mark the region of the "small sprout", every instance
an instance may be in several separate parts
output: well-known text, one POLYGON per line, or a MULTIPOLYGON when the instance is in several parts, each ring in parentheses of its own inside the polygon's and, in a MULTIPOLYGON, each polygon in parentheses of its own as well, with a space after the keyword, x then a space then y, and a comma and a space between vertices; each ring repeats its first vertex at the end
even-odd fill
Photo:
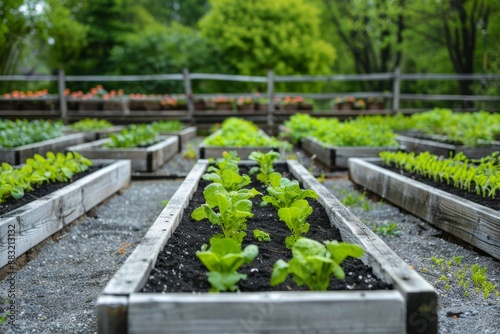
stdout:
POLYGON ((463 258, 463 256, 454 256, 453 259, 453 263, 458 266, 458 264, 459 266, 463 258))
POLYGON ((428 269, 424 267, 423 269, 422 267, 422 272, 428 272, 428 269))
POLYGON ((448 281, 449 280, 446 276, 442 275, 439 279, 441 281, 448 281))
POLYGON ((271 241, 270 235, 267 233, 263 231, 258 229, 254 229, 253 235, 255 239, 261 242, 267 242, 271 241))
POLYGON ((450 289, 450 285, 447 283, 445 286, 446 291, 448 291, 450 289))

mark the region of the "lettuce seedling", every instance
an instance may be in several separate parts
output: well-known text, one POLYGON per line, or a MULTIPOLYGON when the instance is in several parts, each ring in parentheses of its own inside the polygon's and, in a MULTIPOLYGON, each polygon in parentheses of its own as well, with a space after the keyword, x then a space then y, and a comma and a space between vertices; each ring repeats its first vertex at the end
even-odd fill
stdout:
POLYGON ((281 176, 281 174, 275 172, 269 175, 269 179, 271 186, 267 188, 268 195, 261 197, 265 203, 271 203, 276 209, 290 207, 295 201, 310 198, 317 199, 318 197, 317 193, 313 190, 309 189, 301 189, 298 180, 290 180, 281 176))
POLYGON ((257 162, 260 165, 250 169, 249 173, 253 174, 258 172, 257 176, 257 180, 263 183, 266 187, 269 186, 270 182, 269 180, 270 174, 274 172, 273 165, 274 161, 280 158, 280 154, 274 151, 270 151, 267 153, 263 153, 259 151, 255 151, 250 154, 249 159, 257 162))
POLYGON ((282 208, 278 210, 278 214, 280 219, 285 222, 287 226, 293 234, 286 238, 286 247, 291 248, 300 237, 302 233, 307 233, 309 229, 310 225, 306 220, 314 210, 312 208, 306 200, 297 200, 288 208, 282 208))
POLYGON ((254 189, 241 189, 237 191, 228 192, 221 184, 214 183, 207 186, 203 193, 207 202, 193 211, 191 217, 198 221, 207 218, 213 224, 221 226, 223 233, 215 235, 212 239, 226 238, 230 238, 235 240, 241 244, 243 237, 246 236, 245 230, 247 229, 246 222, 247 218, 253 217, 252 208, 252 203, 249 199, 260 193, 254 189), (218 212, 214 211, 215 206, 218 208, 218 212))
POLYGON ((240 189, 247 185, 251 182, 249 175, 240 175, 239 168, 237 163, 240 159, 237 157, 237 153, 234 151, 229 152, 224 152, 223 157, 216 160, 216 166, 218 167, 212 166, 208 167, 207 172, 201 177, 205 180, 220 184, 224 186, 227 191, 235 191, 240 189))
POLYGON ((311 291, 324 291, 329 287, 331 275, 341 280, 345 278, 345 274, 340 265, 348 256, 358 258, 362 256, 364 251, 359 245, 345 243, 334 241, 326 241, 324 245, 314 240, 305 238, 301 238, 292 246, 292 253, 293 257, 288 263, 281 259, 276 262, 273 268, 271 279, 271 286, 275 286, 284 282, 289 275, 293 274, 293 279, 299 286, 306 285, 311 291))
POLYGON ((270 242, 271 240, 270 236, 268 233, 258 229, 254 229, 253 234, 255 239, 261 242, 270 242))
POLYGON ((252 262, 258 254, 258 247, 254 245, 249 245, 242 250, 241 245, 232 239, 220 239, 211 241, 211 247, 207 251, 207 245, 203 245, 201 251, 196 252, 196 255, 202 262, 210 272, 206 274, 211 285, 210 292, 233 291, 238 291, 237 283, 242 279, 246 279, 247 275, 236 272, 244 264, 248 264, 252 262))

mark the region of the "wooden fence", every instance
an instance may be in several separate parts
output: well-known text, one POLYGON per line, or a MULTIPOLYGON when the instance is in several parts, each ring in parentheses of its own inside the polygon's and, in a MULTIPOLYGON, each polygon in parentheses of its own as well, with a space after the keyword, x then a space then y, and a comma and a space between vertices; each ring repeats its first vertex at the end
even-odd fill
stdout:
MULTIPOLYGON (((404 110, 400 108, 400 100, 437 101, 443 100, 456 101, 500 101, 500 96, 470 95, 411 94, 401 93, 401 81, 437 80, 441 81, 480 80, 485 81, 500 80, 500 74, 403 74, 398 68, 393 72, 356 75, 299 76, 276 76, 272 70, 268 71, 267 77, 263 76, 252 76, 198 73, 190 73, 187 68, 180 74, 125 75, 117 76, 103 76, 87 75, 83 76, 65 75, 64 71, 60 70, 57 75, 18 75, 0 76, 0 81, 58 81, 59 115, 66 124, 68 120, 68 112, 66 96, 64 94, 67 82, 131 82, 158 81, 184 81, 184 93, 187 97, 187 120, 195 122, 195 98, 209 98, 222 95, 228 97, 255 96, 255 93, 231 94, 197 94, 193 92, 191 84, 193 80, 221 80, 225 81, 263 83, 267 84, 267 92, 261 96, 268 99, 267 115, 265 120, 271 128, 280 115, 275 111, 274 97, 297 96, 319 100, 326 100, 338 97, 351 96, 358 98, 365 98, 369 97, 391 99, 391 108, 380 113, 393 113, 397 112, 410 113, 420 110, 404 110), (379 81, 386 80, 394 82, 392 92, 353 92, 331 93, 281 93, 275 92, 275 83, 316 82, 355 81, 379 81)), ((313 113, 317 115, 336 115, 331 112, 313 113)))

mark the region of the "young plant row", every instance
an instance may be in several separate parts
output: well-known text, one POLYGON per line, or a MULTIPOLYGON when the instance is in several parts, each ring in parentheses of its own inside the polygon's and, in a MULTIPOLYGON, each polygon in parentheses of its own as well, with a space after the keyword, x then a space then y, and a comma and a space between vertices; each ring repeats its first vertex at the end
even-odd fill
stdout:
POLYGON ((116 134, 109 134, 110 142, 104 145, 109 148, 125 148, 146 147, 154 144, 159 141, 157 137, 159 134, 168 133, 182 129, 183 127, 182 123, 178 121, 159 121, 149 124, 132 124, 121 132, 116 134))
POLYGON ((280 141, 275 138, 264 135, 260 132, 258 127, 253 123, 240 118, 232 117, 225 120, 221 125, 221 129, 203 140, 203 144, 207 146, 230 147, 267 147, 272 148, 287 147, 287 143, 280 141))
POLYGON ((105 119, 87 118, 71 124, 71 129, 74 131, 84 131, 82 132, 100 130, 109 128, 113 126, 113 124, 106 120, 105 119))
POLYGON ((344 122, 340 122, 337 118, 315 118, 305 114, 296 114, 284 123, 290 133, 284 134, 296 143, 308 136, 314 137, 319 141, 327 145, 334 146, 352 146, 387 147, 399 145, 395 139, 395 135, 389 127, 385 125, 372 123, 369 118, 358 118, 344 122))
MULTIPOLYGON (((270 281, 272 286, 283 283, 289 275, 293 275, 293 279, 299 286, 306 285, 312 290, 326 290, 330 283, 331 274, 340 279, 345 278, 340 264, 347 256, 360 257, 364 252, 359 246, 331 241, 322 244, 316 241, 302 237, 310 229, 306 220, 313 210, 305 198, 317 199, 317 195, 314 191, 301 189, 298 181, 285 178, 274 171, 273 162, 281 157, 278 153, 271 151, 266 154, 254 151, 249 158, 259 164, 250 170, 267 188, 268 195, 262 196, 262 207, 271 203, 278 211, 278 216, 287 226, 292 234, 285 239, 286 247, 292 250, 293 258, 288 263, 283 260, 276 261, 270 281)), ((253 216, 251 198, 261 194, 256 190, 243 188, 250 183, 250 176, 239 174, 238 159, 235 152, 227 153, 216 161, 216 166, 210 166, 203 178, 213 182, 204 189, 203 193, 206 203, 194 210, 191 216, 196 220, 208 219, 211 223, 221 226, 223 233, 215 235, 210 239, 211 247, 204 245, 197 255, 210 271, 207 275, 212 287, 211 291, 237 291, 237 281, 247 276, 236 272, 243 263, 250 263, 258 254, 258 246, 250 245, 242 250, 241 245, 247 229, 246 220, 253 216)), ((254 230, 254 238, 260 241, 269 241, 271 237, 265 231, 254 230)))
POLYGON ((429 178, 436 182, 451 184, 456 188, 464 189, 469 192, 474 192, 479 196, 495 198, 496 193, 500 190, 500 161, 498 157, 499 152, 494 153, 479 160, 469 160, 463 153, 459 153, 453 157, 447 159, 425 152, 420 154, 399 152, 381 152, 380 156, 386 165, 393 165, 397 168, 429 178))
POLYGON ((9 120, 0 120, 0 147, 9 148, 26 145, 63 136, 63 126, 62 122, 55 122, 43 120, 36 120, 32 121, 22 120, 17 120, 13 121, 9 120))
POLYGON ((74 174, 85 171, 93 164, 90 160, 75 152, 66 153, 68 154, 47 152, 46 158, 36 153, 33 158, 27 159, 25 165, 19 168, 15 168, 7 163, 2 163, 0 169, 0 203, 4 202, 10 198, 19 199, 23 197, 25 193, 31 191, 44 183, 65 182, 70 181, 74 174))

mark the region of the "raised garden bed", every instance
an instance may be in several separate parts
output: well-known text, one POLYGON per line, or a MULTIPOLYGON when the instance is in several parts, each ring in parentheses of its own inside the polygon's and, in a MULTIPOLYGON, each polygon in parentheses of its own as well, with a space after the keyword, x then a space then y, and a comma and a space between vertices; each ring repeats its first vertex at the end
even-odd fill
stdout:
POLYGON ((179 140, 178 145, 178 152, 182 152, 182 147, 186 145, 189 141, 196 137, 197 133, 197 127, 195 126, 190 126, 192 127, 187 127, 181 130, 167 133, 161 133, 161 135, 168 135, 177 136, 179 140))
POLYGON ((349 159, 349 173, 352 181, 373 192, 416 216, 482 250, 500 260, 500 213, 497 211, 463 198, 435 188, 405 176, 396 173, 382 167, 382 159, 349 159))
POLYGON ((131 172, 130 161, 96 160, 93 165, 101 168, 90 174, 54 192, 5 214, 0 217, 0 267, 5 266, 9 261, 9 254, 15 254, 16 258, 81 216, 110 196, 129 184, 131 172), (12 249, 10 238, 15 238, 15 249, 12 249))
POLYGON ((43 141, 27 145, 11 148, 0 148, 0 162, 6 162, 12 165, 17 165, 25 162, 26 159, 32 157, 36 154, 45 154, 50 151, 53 152, 64 152, 67 147, 80 144, 85 142, 85 134, 81 133, 76 133, 67 135, 57 138, 43 141))
POLYGON ((348 168, 348 159, 354 157, 378 157, 379 152, 386 151, 397 151, 399 147, 359 147, 351 146, 347 147, 339 146, 329 146, 321 143, 312 137, 307 137, 301 142, 301 147, 310 154, 315 154, 317 160, 324 164, 327 168, 334 169, 339 168, 344 169, 348 168))
POLYGON ((179 143, 179 139, 175 136, 168 137, 164 136, 159 136, 160 141, 157 143, 148 147, 140 148, 107 148, 103 145, 111 140, 106 138, 88 143, 78 145, 67 148, 67 151, 75 151, 90 159, 126 159, 131 160, 133 171, 146 172, 154 172, 162 166, 178 152, 179 143))
POLYGON ((136 333, 195 332, 216 333, 246 331, 258 333, 288 333, 321 332, 352 333, 402 333, 437 332, 437 299, 435 290, 405 263, 366 226, 354 216, 338 200, 298 163, 294 161, 287 162, 289 172, 301 182, 304 188, 310 188, 318 192, 320 204, 325 208, 331 224, 338 229, 344 241, 359 244, 366 250, 362 261, 371 267, 377 276, 387 283, 393 285, 396 290, 360 291, 297 292, 291 291, 252 292, 213 294, 207 293, 140 293, 149 277, 159 254, 171 237, 182 218, 184 211, 198 187, 201 176, 208 166, 208 160, 199 160, 141 242, 108 284, 98 300, 98 333, 136 333))
POLYGON ((83 131, 76 131, 71 129, 71 127, 65 127, 64 132, 68 134, 79 133, 83 133, 85 136, 85 142, 88 142, 106 138, 112 133, 117 133, 123 131, 125 128, 125 126, 112 126, 112 127, 100 129, 99 130, 83 131))
POLYGON ((427 152, 438 155, 442 155, 448 157, 452 154, 454 155, 459 152, 463 152, 469 158, 477 159, 491 154, 496 151, 500 151, 500 142, 494 142, 493 144, 483 145, 476 147, 470 147, 462 144, 450 143, 446 136, 422 136, 416 137, 401 135, 399 135, 395 138, 406 151, 418 153, 427 152))

